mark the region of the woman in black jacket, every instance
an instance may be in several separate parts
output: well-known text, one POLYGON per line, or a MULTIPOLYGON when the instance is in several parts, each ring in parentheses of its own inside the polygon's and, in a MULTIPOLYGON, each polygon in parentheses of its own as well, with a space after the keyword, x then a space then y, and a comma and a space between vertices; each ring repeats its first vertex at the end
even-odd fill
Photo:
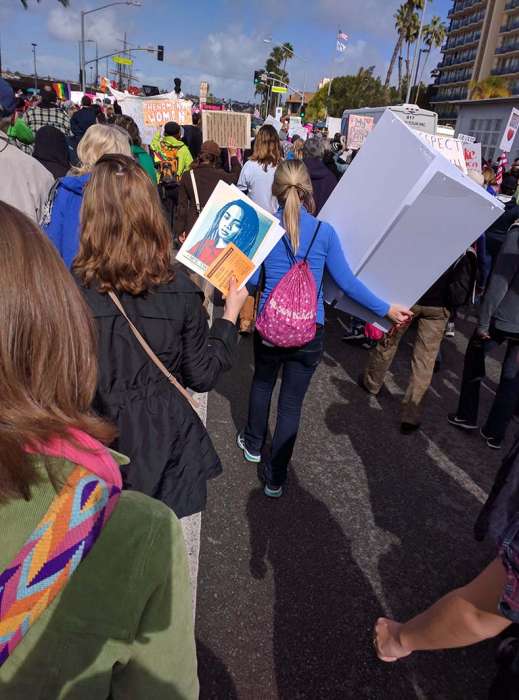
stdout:
POLYGON ((100 373, 95 409, 117 424, 119 436, 113 446, 132 460, 124 476, 125 486, 159 499, 171 507, 179 518, 204 510, 206 499, 206 481, 222 473, 222 466, 203 424, 188 400, 173 386, 146 354, 108 294, 115 292, 128 315, 163 364, 183 386, 202 392, 212 389, 222 372, 230 368, 237 339, 236 318, 247 295, 246 288, 239 292, 233 283, 227 297, 224 317, 216 320, 209 331, 200 291, 180 269, 171 269, 170 235, 162 213, 159 197, 149 178, 132 158, 110 154, 98 160, 85 191, 81 214, 80 252, 74 263, 74 271, 97 323, 99 339, 98 350, 100 373))

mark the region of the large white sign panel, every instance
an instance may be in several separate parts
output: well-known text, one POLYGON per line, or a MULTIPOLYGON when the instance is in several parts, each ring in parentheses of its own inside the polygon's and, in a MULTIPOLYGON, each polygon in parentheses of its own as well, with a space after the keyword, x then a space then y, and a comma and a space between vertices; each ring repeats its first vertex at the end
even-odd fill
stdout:
MULTIPOLYGON (((321 211, 320 218, 332 224, 338 233, 345 254, 356 276, 376 294, 389 302, 412 306, 434 282, 503 211, 503 205, 425 142, 387 110, 321 211), (373 196, 367 197, 366 182, 373 196)), ((390 324, 386 319, 378 318, 346 297, 329 279, 324 286, 325 299, 343 310, 388 329, 390 324)))

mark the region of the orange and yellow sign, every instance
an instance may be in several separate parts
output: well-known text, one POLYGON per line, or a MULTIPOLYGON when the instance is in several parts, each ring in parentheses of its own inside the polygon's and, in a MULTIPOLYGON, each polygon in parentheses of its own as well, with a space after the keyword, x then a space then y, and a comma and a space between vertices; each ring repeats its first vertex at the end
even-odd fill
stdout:
POLYGON ((169 122, 176 122, 182 125, 192 125, 191 102, 179 99, 150 99, 143 101, 143 121, 145 126, 154 127, 158 128, 169 122))

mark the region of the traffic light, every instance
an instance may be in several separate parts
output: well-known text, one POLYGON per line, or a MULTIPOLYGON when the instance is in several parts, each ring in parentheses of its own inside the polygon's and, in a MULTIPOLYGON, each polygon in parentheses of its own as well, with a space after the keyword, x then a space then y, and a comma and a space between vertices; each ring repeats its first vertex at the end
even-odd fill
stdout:
POLYGON ((254 84, 257 85, 261 83, 262 83, 262 75, 264 71, 260 70, 256 70, 254 73, 254 84))
POLYGON ((306 108, 305 106, 301 106, 300 112, 300 116, 303 123, 304 121, 306 108))
POLYGON ((162 45, 158 45, 157 48, 157 60, 160 61, 164 61, 164 46, 162 45))

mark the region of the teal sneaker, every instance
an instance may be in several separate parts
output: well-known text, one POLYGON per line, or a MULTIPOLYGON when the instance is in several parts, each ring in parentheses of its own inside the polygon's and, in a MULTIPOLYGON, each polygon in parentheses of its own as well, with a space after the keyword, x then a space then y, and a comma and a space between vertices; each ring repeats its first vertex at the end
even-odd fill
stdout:
POLYGON ((236 439, 237 445, 243 452, 244 457, 246 461, 257 464, 261 462, 261 454, 254 454, 248 451, 246 447, 244 438, 242 433, 238 433, 236 439))
POLYGON ((264 489, 264 493, 267 497, 275 499, 281 498, 283 494, 283 488, 282 486, 278 487, 272 487, 267 484, 265 484, 264 489))

